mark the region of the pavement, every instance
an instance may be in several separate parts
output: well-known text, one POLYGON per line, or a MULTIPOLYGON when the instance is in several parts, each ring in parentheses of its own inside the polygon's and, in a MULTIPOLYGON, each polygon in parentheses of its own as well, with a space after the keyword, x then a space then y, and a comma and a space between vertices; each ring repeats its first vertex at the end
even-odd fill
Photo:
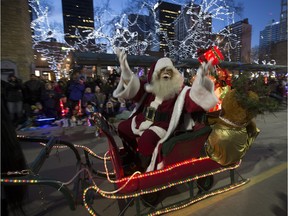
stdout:
MULTIPOLYGON (((250 178, 249 183, 235 190, 211 197, 182 209, 168 213, 165 215, 178 216, 203 216, 232 216, 287 216, 287 109, 274 113, 267 113, 263 115, 259 115, 256 120, 257 125, 261 132, 243 159, 242 164, 237 170, 244 178, 250 178)), ((38 216, 42 215, 61 216, 68 214, 72 216, 89 215, 88 211, 84 207, 81 202, 81 194, 79 195, 76 210, 72 211, 69 207, 65 198, 60 192, 48 186, 33 185, 29 187, 29 195, 26 201, 25 209, 28 216, 38 216)), ((35 136, 53 136, 72 143, 78 145, 86 146, 99 155, 103 157, 107 149, 107 141, 105 137, 95 137, 95 127, 81 126, 63 128, 55 126, 56 127, 34 128, 18 131, 18 135, 35 136)), ((64 182, 69 182, 76 174, 76 162, 74 153, 68 148, 60 149, 54 148, 40 170, 39 175, 45 177, 58 180, 64 182)), ((94 197, 92 205, 98 215, 107 216, 120 215, 119 204, 117 200, 104 198, 99 195, 94 197)), ((186 196, 188 192, 187 186, 184 185, 178 188, 165 191, 165 195, 160 204, 173 203, 186 196)), ((28 165, 33 162, 43 147, 39 143, 23 142, 21 143, 28 165)), ((97 176, 93 176, 96 185, 103 190, 110 191, 115 190, 114 186, 105 179, 97 176)), ((104 171, 105 169, 102 160, 92 159, 92 165, 95 169, 104 171)), ((123 215, 131 216, 136 214, 135 203, 131 203, 131 205, 123 215)), ((223 175, 215 176, 215 187, 223 181, 227 181, 228 177, 223 175)), ((145 212, 148 208, 141 203, 141 212, 145 212)), ((79 147, 79 152, 82 158, 84 158, 83 150, 79 147)), ((120 143, 119 137, 115 137, 117 143, 120 143)))

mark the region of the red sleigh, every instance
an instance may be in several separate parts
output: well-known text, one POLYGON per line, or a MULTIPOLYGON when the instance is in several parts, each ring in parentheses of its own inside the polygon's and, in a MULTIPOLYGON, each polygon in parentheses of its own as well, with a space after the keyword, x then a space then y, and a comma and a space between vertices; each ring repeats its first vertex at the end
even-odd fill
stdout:
POLYGON ((158 215, 179 209, 209 197, 234 189, 247 183, 249 179, 244 179, 239 175, 235 176, 235 169, 240 166, 240 160, 238 163, 224 167, 209 158, 205 153, 205 143, 211 131, 210 126, 200 124, 191 131, 186 131, 174 136, 167 141, 163 143, 161 151, 163 169, 153 171, 144 173, 125 174, 125 167, 127 167, 125 156, 127 152, 122 148, 118 147, 112 134, 118 131, 101 116, 97 116, 97 120, 101 125, 102 130, 108 141, 108 151, 115 176, 113 182, 116 186, 116 191, 112 194, 106 192, 92 186, 84 191, 83 199, 85 206, 91 215, 95 215, 95 210, 86 202, 88 191, 93 188, 104 197, 108 198, 121 200, 122 212, 129 206, 132 201, 136 201, 136 207, 137 215, 142 215, 139 202, 141 200, 154 210, 144 213, 151 215, 158 215), (190 197, 176 204, 165 206, 162 204, 160 210, 157 206, 157 195, 167 188, 171 188, 188 182, 190 193, 190 197), (213 176, 225 172, 229 172, 230 176, 230 182, 223 186, 213 189, 213 176))

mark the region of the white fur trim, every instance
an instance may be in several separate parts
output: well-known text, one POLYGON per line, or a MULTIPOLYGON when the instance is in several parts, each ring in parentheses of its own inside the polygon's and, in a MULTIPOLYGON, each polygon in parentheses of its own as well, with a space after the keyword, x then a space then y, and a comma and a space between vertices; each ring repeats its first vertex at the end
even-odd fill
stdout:
POLYGON ((133 133, 136 135, 137 135, 141 136, 144 131, 150 127, 153 123, 152 121, 148 121, 148 120, 141 123, 138 130, 136 127, 136 122, 135 120, 136 116, 134 116, 132 120, 131 128, 133 133))
POLYGON ((161 128, 157 126, 153 126, 149 128, 151 130, 155 133, 161 138, 162 138, 166 135, 167 131, 162 128, 161 128))
POLYGON ((160 71, 162 68, 167 67, 174 67, 172 62, 170 58, 166 57, 162 58, 160 58, 157 62, 155 66, 154 71, 160 71))
POLYGON ((151 130, 161 138, 163 138, 166 134, 166 130, 157 126, 150 126, 154 123, 152 121, 148 121, 148 120, 145 121, 140 124, 139 129, 136 128, 136 124, 135 119, 137 117, 133 117, 132 121, 131 128, 134 134, 137 135, 141 136, 145 130, 149 129, 150 130, 151 130))
MULTIPOLYGON (((164 130, 166 132, 161 131, 159 127, 155 128, 156 126, 152 126, 152 128, 150 128, 150 126, 154 123, 151 121, 147 120, 141 123, 138 129, 136 127, 135 116, 132 120, 132 125, 131 130, 132 128, 133 133, 141 136, 143 132, 147 129, 151 129, 152 130, 161 138, 165 135, 162 134, 167 132, 164 130), (153 128, 154 127, 154 130, 153 128)), ((157 111, 158 106, 162 103, 162 100, 159 98, 155 97, 154 102, 153 100, 150 104, 150 106, 155 108, 157 111)))
POLYGON ((195 124, 194 120, 192 119, 190 113, 185 113, 184 116, 184 120, 183 124, 181 128, 183 130, 192 130, 195 124))
POLYGON ((152 85, 148 83, 146 83, 144 87, 147 92, 150 93, 151 93, 153 89, 153 85, 152 85))
POLYGON ((151 102, 150 105, 151 106, 155 108, 156 110, 161 103, 162 105, 163 99, 156 96, 154 100, 154 101, 151 102))
POLYGON ((121 98, 130 99, 136 96, 137 93, 140 88, 140 82, 139 78, 135 75, 133 74, 128 84, 126 85, 125 85, 121 76, 120 81, 113 93, 113 96, 117 98, 121 98))
POLYGON ((157 164, 157 170, 163 169, 164 168, 164 164, 162 160, 161 162, 157 164))
POLYGON ((146 120, 139 125, 139 129, 135 129, 138 130, 140 135, 142 135, 142 134, 145 130, 150 129, 150 126, 154 123, 151 121, 146 120))

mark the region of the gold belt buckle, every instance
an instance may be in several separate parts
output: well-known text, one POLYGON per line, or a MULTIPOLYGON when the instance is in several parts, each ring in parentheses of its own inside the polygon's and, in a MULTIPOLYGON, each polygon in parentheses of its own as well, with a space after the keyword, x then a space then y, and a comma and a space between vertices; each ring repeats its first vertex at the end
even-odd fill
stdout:
POLYGON ((155 117, 156 109, 153 107, 147 107, 146 111, 145 116, 146 119, 153 122, 155 117))

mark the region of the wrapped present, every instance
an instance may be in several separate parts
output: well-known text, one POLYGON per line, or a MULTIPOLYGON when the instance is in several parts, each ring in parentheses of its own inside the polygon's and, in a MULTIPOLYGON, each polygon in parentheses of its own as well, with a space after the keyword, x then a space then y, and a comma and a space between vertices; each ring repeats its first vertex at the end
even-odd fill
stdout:
POLYGON ((198 59, 200 62, 201 64, 203 61, 207 61, 208 62, 212 60, 212 65, 217 65, 222 61, 224 60, 224 56, 223 55, 217 46, 212 46, 214 47, 211 47, 204 52, 203 53, 203 49, 200 53, 199 51, 198 54, 201 54, 198 59))

